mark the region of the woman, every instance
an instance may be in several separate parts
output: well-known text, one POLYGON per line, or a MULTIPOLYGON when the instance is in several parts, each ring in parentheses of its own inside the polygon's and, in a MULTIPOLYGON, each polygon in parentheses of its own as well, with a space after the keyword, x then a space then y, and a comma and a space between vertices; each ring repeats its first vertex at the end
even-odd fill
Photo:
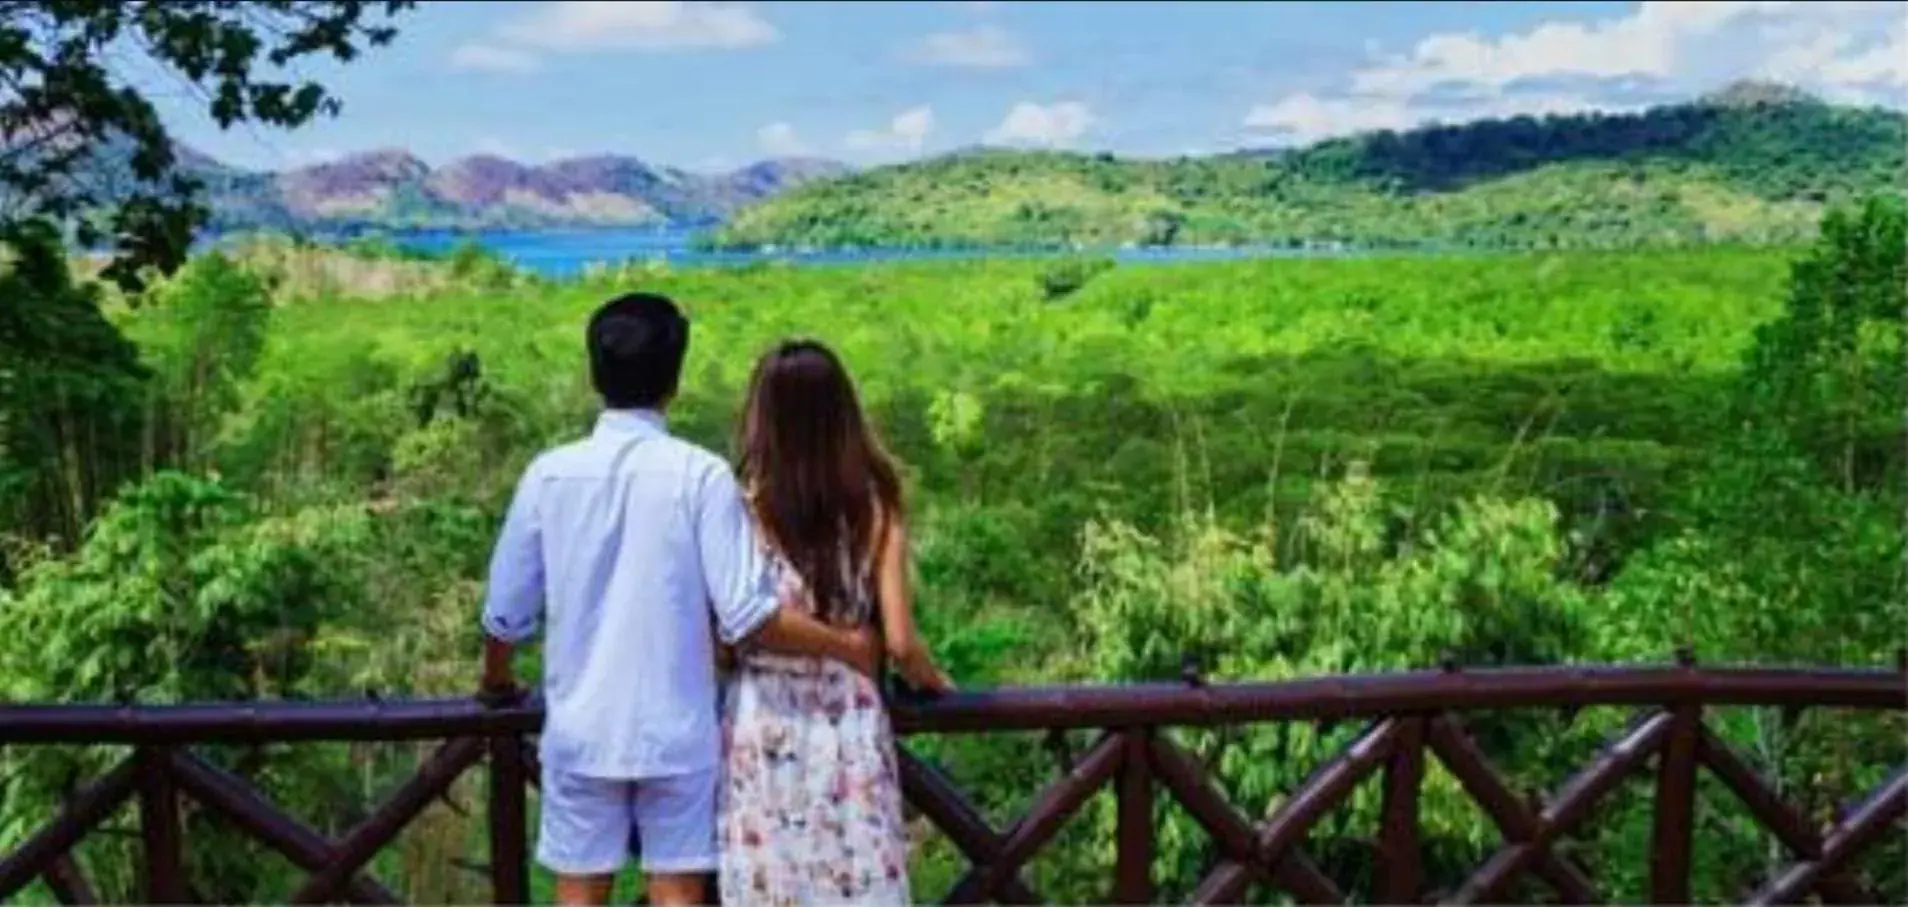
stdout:
MULTIPOLYGON (((724 702, 725 775, 720 794, 720 898, 724 904, 907 904, 907 841, 892 733, 875 681, 838 662, 748 651, 738 654, 724 702)), ((881 630, 891 663, 905 681, 936 693, 953 687, 932 662, 915 628, 907 589, 907 539, 897 470, 864 421, 853 387, 838 358, 818 342, 784 342, 758 361, 737 434, 740 479, 785 592, 794 590, 819 617, 844 626, 872 622, 881 630)))

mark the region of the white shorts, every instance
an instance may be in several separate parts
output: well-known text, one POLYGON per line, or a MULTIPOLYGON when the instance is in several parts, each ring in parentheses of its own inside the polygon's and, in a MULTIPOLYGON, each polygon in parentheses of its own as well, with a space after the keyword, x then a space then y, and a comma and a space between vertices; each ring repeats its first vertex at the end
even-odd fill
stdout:
POLYGON ((690 874, 712 872, 718 868, 716 817, 717 770, 670 777, 637 780, 603 779, 558 772, 543 768, 536 861, 555 873, 563 875, 608 875, 621 871, 632 851, 639 853, 642 871, 649 874, 690 874))

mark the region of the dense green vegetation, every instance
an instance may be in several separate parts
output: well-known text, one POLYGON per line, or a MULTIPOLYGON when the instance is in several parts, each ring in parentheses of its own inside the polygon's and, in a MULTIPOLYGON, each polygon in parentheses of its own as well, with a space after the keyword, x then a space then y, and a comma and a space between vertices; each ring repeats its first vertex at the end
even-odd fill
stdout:
MULTIPOLYGON (((469 250, 437 263, 370 246, 346 255, 275 243, 202 258, 134 297, 74 278, 49 234, 19 233, 0 285, 0 699, 141 701, 463 693, 473 685, 482 566, 511 483, 534 451, 583 431, 593 413, 581 351, 582 320, 606 296, 639 285, 683 299, 697 327, 675 430, 721 450, 754 353, 786 334, 818 335, 841 350, 907 473, 917 518, 918 608, 938 655, 962 684, 1173 677, 1190 654, 1215 678, 1271 678, 1427 666, 1446 654, 1470 664, 1661 660, 1686 643, 1707 661, 1886 665, 1908 616, 1904 584, 1904 212, 1893 198, 1830 218, 1813 246, 1124 266, 1074 259, 685 271, 633 264, 562 284, 527 277, 469 250)), ((1907 759, 1900 719, 1720 710, 1710 721, 1815 814, 1907 759)), ((418 747, 299 747, 210 753, 322 828, 342 829, 422 756, 418 747)), ((1291 726, 1182 734, 1248 808, 1272 805, 1356 729, 1291 726)), ((380 874, 420 901, 474 901, 484 882, 454 861, 482 861, 482 815, 439 806, 379 860, 380 874)), ((1520 785, 1554 788, 1626 715, 1480 717, 1479 740, 1520 785)), ((997 735, 908 743, 943 764, 1002 822, 1056 772, 1028 738, 997 735)), ((69 778, 102 770, 113 750, 11 750, 0 755, 0 851, 49 817, 69 778)), ((1724 792, 1704 787, 1696 897, 1724 902, 1781 858, 1724 792)), ((201 813, 188 814, 195 885, 218 903, 284 899, 293 874, 201 813)), ((1634 785, 1599 813, 1580 851, 1611 898, 1642 898, 1649 837, 1648 784, 1634 785)), ((1113 804, 1102 797, 1031 870, 1042 892, 1073 903, 1104 898, 1113 804)), ((1433 886, 1448 887, 1497 843, 1490 823, 1434 768, 1424 807, 1433 886)), ((1333 875, 1365 884, 1375 788, 1306 845, 1333 875)), ((1209 857, 1203 835, 1162 804, 1161 899, 1181 898, 1209 857)), ((102 835, 80 851, 107 897, 130 897, 135 836, 102 835)), ((959 865, 945 840, 925 834, 916 865, 920 896, 938 897, 959 865)), ((1890 845, 1861 868, 1892 902, 1908 896, 1902 848, 1890 845)), ((477 808, 482 781, 471 778, 452 799, 477 808)))
MULTIPOLYGON (((1268 678, 1423 666, 1447 655, 1469 664, 1658 660, 1681 644, 1714 661, 1882 664, 1907 620, 1908 270, 1900 192, 1905 119, 1753 87, 1636 116, 1521 119, 1338 139, 1285 155, 1155 161, 1001 151, 956 155, 824 183, 745 213, 715 240, 728 245, 1031 245, 1257 243, 1564 249, 1524 255, 1133 267, 1095 259, 687 272, 629 265, 558 285, 526 276, 471 247, 436 262, 376 244, 336 253, 280 242, 184 261, 205 211, 187 173, 214 169, 181 153, 105 47, 129 35, 202 95, 220 124, 298 125, 339 106, 322 84, 278 80, 277 68, 317 53, 346 60, 393 37, 384 20, 409 2, 27 3, 0 28, 1 121, 0 324, 0 700, 146 702, 465 693, 472 686, 483 563, 511 481, 536 450, 581 432, 593 413, 579 347, 583 317, 601 298, 639 284, 685 299, 698 328, 676 430, 720 449, 753 353, 785 334, 819 334, 842 350, 907 473, 915 507, 921 621, 939 656, 963 684, 1161 678, 1195 656, 1214 678, 1268 678), (119 259, 77 274, 46 217, 86 244, 112 237, 119 259), (1820 222, 1823 208, 1877 190, 1890 196, 1820 222)), ((1718 711, 1707 719, 1817 821, 1905 758, 1901 719, 1718 711)), ((205 747, 206 754, 331 834, 348 826, 424 756, 419 746, 205 747)), ((377 872, 420 902, 481 899, 481 780, 468 778, 378 859, 377 872)), ((1276 806, 1352 729, 1275 726, 1182 734, 1241 804, 1276 806)), ((1552 787, 1626 716, 1482 716, 1472 730, 1520 787, 1552 787)), ((125 755, 111 747, 0 751, 0 853, 19 845, 74 786, 125 755)), ((284 900, 296 874, 201 811, 185 812, 194 893, 217 904, 284 900)), ((1055 773, 1025 740, 996 736, 909 742, 965 783, 999 824, 1055 773)), ((1783 857, 1730 799, 1705 787, 1695 883, 1700 901, 1730 901, 1783 857)), ((1629 790, 1599 812, 1580 851, 1611 898, 1641 897, 1649 837, 1647 790, 1629 790)), ((1432 886, 1446 890, 1497 843, 1489 823, 1433 768, 1423 809, 1432 886)), ((1044 893, 1073 903, 1099 900, 1111 858, 1111 804, 1102 797, 1030 871, 1044 893)), ((1367 892, 1374 790, 1306 842, 1328 871, 1367 892)), ((136 899, 130 816, 116 816, 78 854, 105 899, 136 899)), ((1160 898, 1180 898, 1213 855, 1190 822, 1161 804, 1160 898)), ((938 895, 960 866, 947 842, 924 830, 915 875, 922 896, 938 895)), ((1891 844, 1858 867, 1890 902, 1908 899, 1907 852, 1891 844)), ((251 178, 228 174, 209 200, 241 220, 265 210, 251 178)), ((420 211, 429 201, 400 186, 393 210, 420 211)))
POLYGON ((1408 245, 1471 248, 1625 247, 1727 240, 1798 241, 1811 232, 1823 206, 1874 191, 1899 191, 1908 141, 1908 119, 1893 111, 1835 107, 1806 97, 1741 86, 1712 98, 1625 115, 1585 114, 1513 118, 1330 140, 1286 154, 1143 160, 1060 152, 976 151, 883 168, 811 185, 744 210, 710 240, 721 246, 1022 246, 1339 243, 1365 247, 1408 245))

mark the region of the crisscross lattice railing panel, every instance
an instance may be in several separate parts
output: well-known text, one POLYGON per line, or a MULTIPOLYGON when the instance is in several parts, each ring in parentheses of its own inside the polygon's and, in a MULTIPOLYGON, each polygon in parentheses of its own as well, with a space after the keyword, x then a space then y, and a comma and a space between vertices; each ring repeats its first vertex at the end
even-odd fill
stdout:
POLYGON ((1443 901, 1451 904, 1504 903, 1514 882, 1530 873, 1546 884, 1562 903, 1598 903, 1603 897, 1583 870, 1556 852, 1558 842, 1576 832, 1612 792, 1656 764, 1655 820, 1652 832, 1651 901, 1686 904, 1693 844, 1696 772, 1711 769, 1799 859, 1751 898, 1754 903, 1792 902, 1814 892, 1830 903, 1878 903, 1840 869, 1882 836, 1908 805, 1908 772, 1900 772, 1862 801, 1826 838, 1815 834, 1699 719, 1696 708, 1646 712, 1549 798, 1533 804, 1518 796, 1452 714, 1381 719, 1299 786, 1266 821, 1255 824, 1230 803, 1198 759, 1167 737, 1142 728, 1108 733, 1038 797, 1023 817, 1002 833, 992 829, 942 772, 903 749, 902 774, 908 800, 946 832, 974 866, 945 897, 945 903, 1033 903, 1038 897, 1018 876, 1028 857, 1096 792, 1117 782, 1121 802, 1147 806, 1121 811, 1113 903, 1139 903, 1150 893, 1151 827, 1151 794, 1156 784, 1209 835, 1220 860, 1188 898, 1195 904, 1240 903, 1250 885, 1271 885, 1305 904, 1343 904, 1348 897, 1305 851, 1302 842, 1325 814, 1343 804, 1362 781, 1382 771, 1384 788, 1375 901, 1413 904, 1423 897, 1416 806, 1427 752, 1441 763, 1500 830, 1504 844, 1443 901))
MULTIPOLYGON (((70 855, 74 846, 126 803, 136 802, 140 825, 144 900, 156 903, 196 902, 186 878, 180 800, 188 799, 311 874, 290 899, 295 903, 402 904, 395 892, 362 872, 368 863, 467 771, 489 754, 495 777, 489 811, 499 832, 523 827, 524 749, 515 736, 453 739, 439 746, 420 768, 343 836, 333 841, 282 810, 243 779, 181 747, 144 747, 69 800, 52 821, 0 861, 0 902, 10 898, 38 877, 63 904, 97 903, 93 888, 70 855)), ((528 891, 521 832, 512 840, 493 840, 493 883, 500 893, 528 891)))
MULTIPOLYGON (((1189 898, 1196 903, 1238 903, 1254 886, 1276 888, 1301 903, 1344 903, 1349 889, 1307 851, 1316 828, 1369 780, 1381 792, 1371 896, 1385 903, 1421 903, 1427 895, 1419 807, 1427 767, 1434 759, 1499 831, 1502 844, 1442 899, 1457 904, 1502 901, 1524 880, 1540 883, 1564 903, 1594 903, 1604 896, 1590 876, 1559 848, 1626 782, 1650 785, 1653 808, 1648 892, 1654 903, 1687 903, 1693 854, 1701 850, 1695 784, 1704 772, 1718 781, 1788 853, 1789 863, 1744 888, 1750 903, 1877 903, 1858 875, 1859 860, 1896 836, 1908 811, 1908 753, 1899 754, 1893 774, 1819 831, 1704 720, 1719 706, 1821 707, 1908 713, 1908 677, 1899 671, 1700 670, 1686 664, 1671 668, 1590 668, 1424 673, 1223 686, 1180 684, 999 690, 892 704, 896 727, 905 734, 1043 730, 1099 733, 1079 754, 1064 753, 1060 775, 1032 798, 1020 818, 996 830, 941 768, 901 747, 898 764, 907 802, 942 831, 971 865, 945 895, 950 903, 1040 903, 1026 868, 1092 797, 1109 790, 1116 799, 1116 859, 1107 892, 1116 903, 1147 903, 1155 898, 1156 803, 1175 803, 1210 840, 1213 862, 1189 898), (1337 755, 1321 763, 1261 821, 1250 819, 1252 804, 1235 805, 1201 762, 1167 730, 1175 726, 1349 720, 1368 723, 1337 755), (1521 797, 1464 726, 1471 713, 1527 708, 1578 709, 1596 706, 1636 709, 1636 719, 1548 797, 1521 797)), ((0 745, 131 744, 133 754, 72 794, 44 826, 0 854, 0 902, 38 880, 63 903, 95 903, 99 896, 72 855, 74 846, 129 804, 138 813, 143 900, 195 901, 186 869, 181 804, 212 813, 309 874, 293 895, 296 902, 397 903, 400 896, 367 872, 373 858, 462 775, 487 763, 491 895, 497 903, 522 903, 528 895, 526 790, 536 779, 533 737, 543 718, 535 702, 500 708, 459 701, 166 706, 0 706, 0 745), (197 744, 435 739, 446 741, 368 815, 334 839, 291 817, 239 776, 192 752, 197 744)))
POLYGON ((1344 903, 1347 894, 1304 849, 1307 835, 1367 778, 1383 775, 1372 897, 1382 903, 1419 903, 1426 893, 1417 812, 1427 756, 1436 759, 1499 830, 1503 844, 1441 901, 1456 904, 1502 902, 1526 876, 1540 882, 1563 903, 1597 903, 1605 897, 1586 871, 1559 851, 1626 782, 1650 782, 1653 806, 1648 895, 1654 903, 1688 903, 1698 820, 1696 789, 1700 772, 1715 774, 1797 859, 1750 896, 1754 902, 1792 902, 1813 894, 1830 903, 1877 902, 1846 870, 1858 855, 1879 844, 1901 819, 1908 797, 1902 774, 1875 790, 1825 835, 1816 834, 1703 722, 1705 706, 1771 705, 1794 711, 1805 704, 1901 710, 1908 705, 1908 685, 1860 690, 1850 675, 1699 671, 1687 663, 1663 672, 1446 672, 1442 677, 1390 678, 1380 684, 1323 680, 1273 686, 1171 688, 1042 690, 1015 697, 1011 708, 989 709, 986 700, 970 699, 955 708, 908 706, 896 718, 904 730, 920 732, 1114 727, 1086 758, 1072 765, 1005 834, 991 830, 941 771, 904 752, 909 799, 949 835, 977 868, 946 895, 948 903, 1025 902, 1034 897, 1016 875, 1028 854, 1001 846, 1005 837, 1042 841, 1100 786, 1115 786, 1119 796, 1118 855, 1111 901, 1141 903, 1151 892, 1152 829, 1146 827, 1155 786, 1178 804, 1209 837, 1218 862, 1192 891, 1192 903, 1237 903, 1256 884, 1279 889, 1300 903, 1344 903), (1365 715, 1375 720, 1363 734, 1299 785, 1264 822, 1252 823, 1227 798, 1197 759, 1156 729, 1162 725, 1213 725, 1253 720, 1332 720, 1365 715), (1568 712, 1599 705, 1642 707, 1632 723, 1550 796, 1520 796, 1463 727, 1461 712, 1550 705, 1568 712))

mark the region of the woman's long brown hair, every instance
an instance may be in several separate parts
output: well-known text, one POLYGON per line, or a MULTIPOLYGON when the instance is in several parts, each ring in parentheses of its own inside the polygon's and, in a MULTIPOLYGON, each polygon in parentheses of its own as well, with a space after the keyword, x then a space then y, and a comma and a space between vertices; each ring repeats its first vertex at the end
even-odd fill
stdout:
POLYGON ((896 467, 866 422, 850 377, 835 354, 817 341, 793 340, 778 345, 757 361, 737 433, 738 470, 758 520, 768 536, 808 584, 819 616, 827 620, 842 617, 850 590, 842 585, 863 576, 878 553, 875 534, 902 512, 902 494, 896 467), (840 568, 844 553, 850 570, 846 577, 840 568))

